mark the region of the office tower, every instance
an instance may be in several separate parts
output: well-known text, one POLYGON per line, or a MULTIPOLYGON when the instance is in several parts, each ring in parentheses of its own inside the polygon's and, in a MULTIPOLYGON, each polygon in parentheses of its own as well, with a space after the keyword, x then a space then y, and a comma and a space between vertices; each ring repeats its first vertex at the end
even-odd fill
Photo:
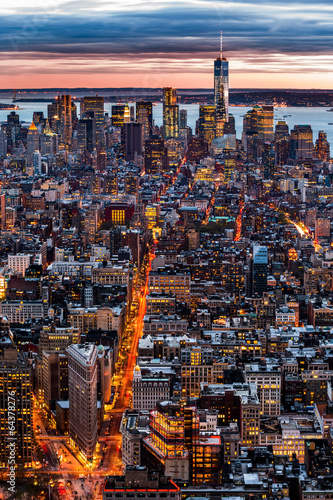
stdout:
POLYGON ((187 110, 183 109, 180 109, 180 129, 186 129, 187 127, 187 110))
POLYGON ((235 123, 235 119, 233 115, 229 113, 229 117, 228 121, 224 124, 224 134, 227 134, 236 135, 235 123))
POLYGON ((208 156, 208 144, 203 138, 199 137, 192 137, 188 145, 188 149, 187 152, 186 157, 189 162, 198 163, 200 162, 200 160, 208 156))
POLYGON ((91 153, 93 152, 96 146, 96 130, 95 119, 87 117, 79 120, 77 124, 77 149, 80 151, 87 151, 91 153))
POLYGON ((33 436, 32 421, 32 378, 31 367, 27 364, 22 352, 20 352, 9 342, 3 349, 0 361, 0 385, 2 389, 0 392, 0 467, 7 468, 9 464, 10 457, 15 456, 15 466, 19 466, 32 467, 33 455, 33 445, 32 440, 33 436), (10 413, 9 411, 12 406, 15 409, 10 413), (9 437, 13 437, 13 441, 10 441, 9 437))
POLYGON ((156 135, 145 141, 145 156, 144 160, 145 170, 146 174, 154 174, 168 170, 168 155, 166 146, 165 146, 163 138, 156 135))
POLYGON ((62 95, 60 98, 59 108, 60 114, 60 145, 62 149, 70 150, 72 142, 72 112, 73 114, 71 95, 62 95))
POLYGON ((266 246, 253 245, 252 270, 252 296, 258 294, 261 298, 263 294, 267 289, 267 280, 268 258, 268 252, 266 246))
MULTIPOLYGON (((6 197, 5 193, 1 194, 0 195, 0 214, 1 220, 0 225, 0 229, 5 229, 6 225, 6 197)), ((3 278, 1 278, 0 283, 0 295, 1 299, 5 299, 5 283, 3 282, 3 278)))
POLYGON ((34 175, 40 175, 41 173, 41 155, 40 151, 35 151, 33 154, 32 163, 33 171, 34 175))
POLYGON ((92 461, 97 439, 97 347, 93 344, 78 344, 69 346, 66 351, 68 356, 68 376, 69 398, 69 436, 74 447, 78 448, 82 456, 88 461, 92 461))
POLYGON ((255 106, 254 108, 246 113, 243 119, 243 129, 242 140, 244 149, 247 154, 247 161, 254 161, 258 159, 260 137, 261 123, 262 108, 259 106, 255 106))
POLYGON ((169 87, 165 87, 163 90, 163 134, 165 139, 174 138, 179 138, 179 107, 177 104, 177 100, 176 89, 169 87))
POLYGON ((51 350, 42 350, 42 393, 44 406, 48 411, 55 410, 56 401, 61 400, 68 400, 68 359, 65 350, 58 350, 55 349, 51 350))
POLYGON ((33 154, 34 152, 39 150, 39 133, 33 121, 29 128, 27 136, 27 165, 30 166, 32 165, 33 154))
POLYGON ((143 155, 142 123, 129 122, 124 124, 124 135, 123 133, 124 141, 123 145, 125 154, 125 161, 134 161, 137 155, 143 155))
POLYGON ((58 153, 58 137, 52 130, 49 124, 48 119, 45 126, 44 131, 44 133, 40 136, 40 140, 41 154, 44 155, 53 155, 58 153))
POLYGON ((41 111, 35 111, 33 114, 33 122, 36 124, 42 124, 44 120, 44 113, 41 111))
POLYGON ((126 123, 130 121, 130 113, 128 105, 112 105, 112 125, 116 127, 121 127, 126 123))
POLYGON ((7 156, 7 135, 5 130, 1 130, 0 133, 0 156, 5 157, 7 156))
POLYGON ((93 117, 95 120, 97 128, 103 127, 104 121, 104 97, 96 95, 97 96, 90 96, 84 97, 80 105, 80 115, 82 120, 85 116, 93 117))
POLYGON ((147 459, 150 454, 154 456, 157 461, 164 463, 165 470, 164 471, 165 475, 169 476, 173 479, 184 480, 188 480, 190 477, 189 465, 190 467, 190 455, 189 451, 185 446, 185 438, 184 419, 179 405, 169 402, 162 404, 158 403, 156 409, 150 413, 150 436, 143 440, 143 446, 144 454, 147 459))
POLYGON ((262 163, 264 171, 264 179, 271 179, 274 177, 275 169, 275 156, 274 147, 273 143, 269 142, 265 142, 263 145, 262 156, 262 163))
POLYGON ((216 136, 219 137, 223 135, 224 131, 224 125, 229 119, 229 68, 227 59, 223 57, 222 32, 221 34, 220 56, 214 61, 214 104, 216 108, 216 136))
POLYGON ((15 148, 18 147, 21 140, 21 127, 19 119, 19 116, 14 110, 7 115, 7 122, 5 125, 5 129, 7 132, 7 145, 15 148))
POLYGON ((268 141, 270 142, 274 140, 274 133, 273 129, 274 121, 274 106, 267 105, 263 105, 265 106, 262 106, 262 115, 260 128, 261 138, 264 141, 268 141))
POLYGON ((20 125, 19 116, 14 110, 7 115, 7 124, 11 126, 15 126, 15 125, 19 126, 20 125))
POLYGON ((149 118, 147 112, 147 110, 143 109, 139 109, 138 111, 138 115, 137 122, 141 124, 142 126, 142 135, 143 141, 148 140, 151 135, 149 123, 149 118))
POLYGON ((320 130, 318 134, 318 138, 316 141, 314 151, 314 157, 323 161, 330 161, 330 145, 327 140, 327 134, 322 130, 320 130))
POLYGON ((209 144, 211 144, 211 141, 215 138, 216 130, 216 115, 215 106, 207 105, 199 105, 199 118, 198 135, 203 139, 209 144))
POLYGON ((140 101, 136 103, 136 121, 142 124, 143 134, 143 141, 147 140, 152 134, 153 127, 152 108, 152 103, 145 101, 140 101))
POLYGON ((313 158, 313 133, 310 125, 295 125, 293 130, 291 131, 290 144, 290 150, 289 155, 291 159, 296 160, 308 160, 313 158))
POLYGON ((275 145, 275 160, 277 165, 281 165, 286 164, 289 156, 289 143, 290 139, 289 132, 289 127, 285 121, 278 121, 275 128, 275 133, 274 137, 275 145))
POLYGON ((47 106, 47 114, 50 125, 53 131, 57 132, 58 131, 58 127, 60 123, 60 97, 58 96, 52 103, 47 106))

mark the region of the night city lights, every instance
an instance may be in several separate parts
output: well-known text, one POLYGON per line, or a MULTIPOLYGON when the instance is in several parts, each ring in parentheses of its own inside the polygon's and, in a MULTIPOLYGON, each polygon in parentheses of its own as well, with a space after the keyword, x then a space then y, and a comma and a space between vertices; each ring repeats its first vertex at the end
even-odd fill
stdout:
POLYGON ((203 0, 115 2, 76 0, 14 0, 1 6, 0 77, 0 500, 333 500, 333 114, 333 7, 327 0, 270 2, 203 0))

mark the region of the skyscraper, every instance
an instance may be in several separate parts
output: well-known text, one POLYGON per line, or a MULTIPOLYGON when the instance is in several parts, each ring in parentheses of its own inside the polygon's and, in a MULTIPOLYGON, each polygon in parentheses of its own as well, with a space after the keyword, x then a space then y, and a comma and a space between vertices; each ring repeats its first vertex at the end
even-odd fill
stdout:
POLYGON ((26 362, 22 352, 18 352, 12 344, 8 343, 4 349, 0 361, 0 382, 2 390, 0 392, 0 438, 1 442, 0 451, 0 468, 8 467, 10 457, 15 457, 15 466, 22 465, 28 467, 32 467, 33 452, 32 439, 32 377, 31 368, 26 362), (11 414, 15 415, 14 421, 11 414), (8 410, 13 407, 11 412, 8 410), (11 436, 13 440, 9 439, 11 436))
POLYGON ((34 152, 39 150, 39 133, 33 121, 29 128, 27 136, 27 165, 30 166, 32 165, 33 156, 34 152))
POLYGON ((275 133, 274 137, 275 145, 275 160, 277 165, 281 165, 286 164, 289 156, 289 142, 290 138, 289 133, 289 127, 285 121, 278 121, 275 128, 275 133))
POLYGON ((97 359, 97 347, 93 344, 74 344, 67 348, 68 359, 69 415, 69 434, 72 444, 79 449, 84 458, 88 461, 92 461, 97 439, 97 370, 98 366, 97 359))
POLYGON ((162 172, 166 170, 168 166, 168 156, 167 149, 162 138, 156 135, 145 141, 145 158, 144 162, 146 174, 154 174, 160 171, 162 172))
POLYGON ((327 140, 327 134, 322 130, 320 130, 318 134, 318 138, 316 141, 314 150, 314 154, 315 158, 325 161, 330 161, 330 145, 327 140))
POLYGON ((289 154, 291 159, 298 160, 313 159, 313 133, 310 125, 295 125, 293 130, 291 131, 290 146, 290 152, 289 154))
POLYGON ((229 65, 227 59, 223 57, 222 32, 221 33, 221 37, 220 56, 215 60, 214 65, 214 104, 216 108, 216 126, 217 130, 216 135, 218 137, 223 135, 223 131, 224 123, 228 121, 229 117, 228 106, 229 108, 229 65))
POLYGON ((274 147, 273 143, 269 142, 265 142, 263 145, 262 154, 262 162, 264 169, 264 179, 271 179, 274 177, 275 167, 275 156, 274 147))
POLYGON ((267 280, 268 258, 268 251, 266 246, 254 245, 253 248, 252 274, 252 297, 256 294, 261 298, 263 294, 267 289, 267 280))
POLYGON ((113 126, 120 127, 124 124, 124 105, 113 105, 111 110, 112 124, 113 126))
POLYGON ((152 110, 152 102, 144 101, 140 101, 136 103, 136 121, 142 124, 142 128, 143 138, 144 141, 148 139, 152 134, 153 127, 152 110))
POLYGON ((171 87, 167 87, 163 89, 163 131, 165 139, 174 138, 179 138, 179 107, 177 104, 177 100, 176 89, 171 87))
POLYGON ((125 161, 134 161, 136 155, 142 155, 143 151, 142 128, 142 123, 137 123, 132 122, 124 124, 124 133, 123 135, 125 143, 124 145, 125 157, 125 161))
POLYGON ((5 130, 1 130, 0 133, 0 157, 6 157, 7 153, 7 135, 5 130))
POLYGON ((84 118, 84 114, 88 114, 90 117, 92 112, 96 122, 96 127, 103 127, 104 119, 104 97, 96 95, 97 96, 88 96, 83 98, 83 101, 81 101, 80 110, 81 118, 84 118))
POLYGON ((262 107, 262 116, 260 130, 261 134, 261 138, 265 141, 273 141, 274 137, 273 125, 274 119, 274 106, 269 105, 265 105, 263 106, 262 107))
POLYGON ((71 95, 62 95, 60 99, 60 134, 61 138, 60 143, 62 148, 67 150, 71 150, 72 138, 72 104, 71 95))
POLYGON ((216 117, 215 106, 207 105, 199 105, 199 125, 198 130, 199 136, 203 138, 209 145, 215 137, 216 129, 216 117))
POLYGON ((181 129, 185 129, 187 126, 187 110, 185 109, 180 109, 180 127, 181 129))

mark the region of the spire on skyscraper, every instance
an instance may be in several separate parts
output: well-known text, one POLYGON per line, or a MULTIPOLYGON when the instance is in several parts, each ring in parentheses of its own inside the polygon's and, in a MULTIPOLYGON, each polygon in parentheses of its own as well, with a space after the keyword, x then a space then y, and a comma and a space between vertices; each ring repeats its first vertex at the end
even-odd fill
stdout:
POLYGON ((220 35, 220 57, 222 60, 223 56, 223 33, 221 30, 220 35))

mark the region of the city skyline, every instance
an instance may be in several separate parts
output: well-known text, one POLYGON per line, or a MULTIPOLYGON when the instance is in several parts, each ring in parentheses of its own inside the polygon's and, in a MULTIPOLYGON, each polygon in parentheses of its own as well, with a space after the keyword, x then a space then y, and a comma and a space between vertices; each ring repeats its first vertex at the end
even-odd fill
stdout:
POLYGON ((331 32, 332 6, 324 0, 317 4, 280 1, 274 5, 256 4, 250 1, 221 3, 213 1, 194 2, 190 0, 177 4, 173 2, 118 2, 108 5, 100 0, 94 3, 59 0, 41 5, 35 0, 27 7, 22 0, 16 0, 7 7, 1 7, 3 29, 0 38, 2 75, 1 88, 69 86, 142 87, 212 87, 212 63, 219 53, 219 33, 222 28, 224 35, 224 54, 230 62, 230 87, 237 88, 331 88, 333 73, 328 70, 333 59, 329 52, 332 36, 331 32))

